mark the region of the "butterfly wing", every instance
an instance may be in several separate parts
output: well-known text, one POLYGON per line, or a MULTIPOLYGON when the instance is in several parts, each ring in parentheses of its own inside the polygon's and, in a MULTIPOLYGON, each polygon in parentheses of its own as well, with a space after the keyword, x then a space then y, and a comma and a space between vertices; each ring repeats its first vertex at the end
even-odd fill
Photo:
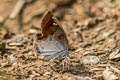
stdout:
POLYGON ((60 24, 56 18, 52 13, 53 12, 48 11, 44 16, 42 20, 41 25, 42 35, 37 35, 36 37, 36 41, 34 43, 36 47, 35 53, 36 51, 37 55, 41 55, 46 57, 44 58, 52 58, 58 54, 60 54, 61 51, 66 50, 67 50, 68 46, 68 41, 64 31, 60 24))
POLYGON ((50 11, 46 12, 46 13, 43 18, 41 24, 42 32, 44 35, 45 36, 54 35, 55 38, 63 45, 67 47, 68 47, 68 41, 65 33, 63 28, 56 17, 53 15, 51 11, 50 11))

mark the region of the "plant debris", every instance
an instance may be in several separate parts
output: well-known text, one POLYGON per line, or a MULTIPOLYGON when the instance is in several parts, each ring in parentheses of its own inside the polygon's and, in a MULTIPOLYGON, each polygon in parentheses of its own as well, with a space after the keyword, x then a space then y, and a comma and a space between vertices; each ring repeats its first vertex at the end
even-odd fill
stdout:
POLYGON ((85 80, 119 80, 120 78, 120 22, 120 1, 118 0, 0 0, 0 56, 0 80, 78 80, 76 79, 85 80), (60 61, 56 61, 52 63, 53 67, 58 70, 54 71, 50 66, 47 66, 48 62, 42 60, 38 58, 34 55, 33 44, 33 37, 37 32, 41 33, 41 21, 43 14, 48 10, 52 11, 54 15, 56 15, 61 24, 62 25, 67 37, 69 41, 70 48, 75 50, 70 50, 69 59, 70 57, 70 64, 68 65, 69 69, 62 70, 61 62, 60 61))

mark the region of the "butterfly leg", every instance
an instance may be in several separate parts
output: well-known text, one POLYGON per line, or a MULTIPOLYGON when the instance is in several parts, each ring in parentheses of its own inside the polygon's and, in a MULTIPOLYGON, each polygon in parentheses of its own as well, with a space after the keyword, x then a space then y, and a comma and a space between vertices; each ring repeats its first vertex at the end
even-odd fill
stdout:
MULTIPOLYGON (((63 70, 65 70, 65 64, 66 62, 69 66, 70 62, 70 58, 66 56, 64 60, 63 61, 63 70)), ((68 65, 68 69, 69 71, 69 67, 68 65)))
POLYGON ((55 71, 57 70, 51 66, 50 63, 54 61, 54 60, 60 56, 60 54, 58 55, 54 57, 52 57, 54 58, 50 60, 48 64, 48 66, 52 67, 50 68, 53 69, 55 71))
POLYGON ((50 65, 51 61, 52 62, 62 54, 59 54, 55 56, 49 61, 48 65, 50 65))
POLYGON ((70 63, 70 58, 66 56, 66 58, 69 65, 70 63))

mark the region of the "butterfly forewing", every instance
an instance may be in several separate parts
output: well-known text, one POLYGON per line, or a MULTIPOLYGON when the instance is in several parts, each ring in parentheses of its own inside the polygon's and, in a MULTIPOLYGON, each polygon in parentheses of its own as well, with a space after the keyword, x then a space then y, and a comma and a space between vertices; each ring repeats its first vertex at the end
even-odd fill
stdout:
POLYGON ((43 17, 42 22, 41 20, 41 25, 42 35, 43 33, 45 37, 46 36, 53 35, 54 32, 49 28, 52 27, 53 23, 53 19, 52 18, 53 16, 51 12, 49 10, 48 13, 47 11, 43 17))

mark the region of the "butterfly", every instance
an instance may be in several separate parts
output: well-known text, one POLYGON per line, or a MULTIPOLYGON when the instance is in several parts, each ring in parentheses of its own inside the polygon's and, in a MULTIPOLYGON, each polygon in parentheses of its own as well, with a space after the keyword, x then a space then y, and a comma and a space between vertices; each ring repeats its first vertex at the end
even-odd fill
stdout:
POLYGON ((55 17, 51 11, 47 11, 43 17, 42 21, 41 22, 41 33, 39 33, 35 34, 34 41, 33 40, 33 45, 35 53, 35 56, 44 56, 44 58, 42 59, 47 60, 51 62, 55 60, 56 58, 65 59, 66 57, 69 53, 68 46, 69 48, 68 40, 63 28, 56 17, 55 17))

